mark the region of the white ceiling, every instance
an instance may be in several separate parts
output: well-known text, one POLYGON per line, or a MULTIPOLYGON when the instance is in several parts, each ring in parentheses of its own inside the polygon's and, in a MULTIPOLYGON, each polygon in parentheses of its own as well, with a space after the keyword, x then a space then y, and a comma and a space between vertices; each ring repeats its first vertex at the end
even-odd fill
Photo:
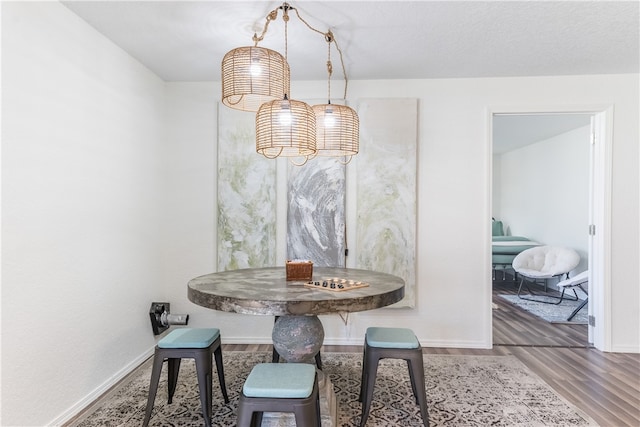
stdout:
MULTIPOLYGON (((331 29, 344 53, 348 77, 352 79, 404 79, 631 73, 639 73, 639 1, 583 1, 290 1, 304 19, 320 31, 331 29)), ((262 29, 268 12, 280 6, 282 1, 63 1, 66 6, 166 81, 219 81, 221 60, 225 53, 235 47, 252 45, 252 35, 262 29)), ((290 11, 288 55, 293 80, 326 79, 326 43, 322 35, 310 31, 290 11)), ((277 20, 272 22, 261 46, 284 52, 284 23, 280 12, 277 20)), ((334 68, 340 68, 334 51, 334 68)))
MULTIPOLYGON (((344 54, 344 61, 349 79, 401 79, 530 76, 629 73, 640 73, 640 1, 312 1, 289 1, 310 25, 322 31, 331 29, 344 54)), ((221 60, 225 53, 236 47, 252 45, 252 34, 261 32, 268 13, 283 4, 278 1, 166 1, 62 1, 67 7, 166 81, 219 81, 221 60)), ((525 144, 554 136, 588 123, 588 117, 537 115, 497 117, 494 123, 494 151, 498 153, 510 150, 514 143, 525 144)), ((311 31, 291 11, 288 32, 288 59, 293 80, 311 80, 326 79, 327 44, 323 36, 311 31)), ((272 22, 261 46, 284 52, 284 24, 280 10, 277 20, 272 22)), ((333 51, 334 79, 342 78, 337 52, 333 51)))

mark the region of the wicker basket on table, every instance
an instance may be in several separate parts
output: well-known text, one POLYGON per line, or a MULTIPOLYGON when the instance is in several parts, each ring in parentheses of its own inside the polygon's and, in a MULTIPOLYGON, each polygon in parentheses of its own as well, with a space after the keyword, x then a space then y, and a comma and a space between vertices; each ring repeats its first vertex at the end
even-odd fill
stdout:
POLYGON ((313 262, 306 260, 287 260, 285 264, 286 268, 286 281, 309 281, 312 279, 313 271, 313 262))

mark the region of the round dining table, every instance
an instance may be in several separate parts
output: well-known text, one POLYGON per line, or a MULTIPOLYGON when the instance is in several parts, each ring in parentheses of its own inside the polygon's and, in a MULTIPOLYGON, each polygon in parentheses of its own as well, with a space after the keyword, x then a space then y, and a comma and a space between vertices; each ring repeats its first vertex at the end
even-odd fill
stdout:
POLYGON ((289 362, 307 362, 319 351, 324 339, 324 330, 317 315, 323 314, 359 312, 388 306, 401 300, 404 296, 404 280, 394 275, 362 269, 326 267, 314 267, 312 281, 287 281, 285 267, 267 267, 232 270, 213 273, 194 278, 188 282, 188 299, 197 305, 220 311, 256 315, 272 315, 277 317, 272 333, 273 346, 282 358, 289 362), (341 288, 330 288, 331 283, 344 284, 341 288), (361 287, 351 288, 350 284, 357 284, 361 287))

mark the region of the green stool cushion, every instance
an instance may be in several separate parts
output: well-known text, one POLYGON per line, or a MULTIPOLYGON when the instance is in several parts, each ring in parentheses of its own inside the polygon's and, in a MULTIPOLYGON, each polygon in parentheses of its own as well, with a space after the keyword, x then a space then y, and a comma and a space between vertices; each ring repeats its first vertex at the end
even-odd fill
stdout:
POLYGON ((415 349, 421 346, 415 335, 411 329, 401 328, 369 327, 366 332, 366 336, 367 344, 372 347, 385 348, 415 349))
POLYGON ((172 331, 158 342, 158 348, 204 348, 208 347, 219 337, 220 333, 219 329, 215 328, 205 328, 201 329, 191 328, 180 328, 172 331))
POLYGON ((255 366, 250 373, 245 382, 243 388, 244 395, 248 397, 279 398, 305 398, 310 396, 313 390, 316 372, 315 366, 303 363, 262 363, 255 366))

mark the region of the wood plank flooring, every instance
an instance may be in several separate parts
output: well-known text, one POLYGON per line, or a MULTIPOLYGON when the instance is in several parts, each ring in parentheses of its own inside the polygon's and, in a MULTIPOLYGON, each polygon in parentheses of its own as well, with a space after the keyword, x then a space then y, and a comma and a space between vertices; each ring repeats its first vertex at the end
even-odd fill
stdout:
MULTIPOLYGON (((562 396, 588 414, 602 427, 640 427, 640 354, 603 353, 587 345, 587 327, 583 325, 562 325, 550 324, 513 306, 500 298, 496 298, 497 293, 515 293, 514 283, 498 281, 494 283, 494 303, 498 306, 494 311, 493 331, 494 339, 494 348, 489 350, 477 349, 423 348, 425 354, 507 355, 514 355, 558 392, 562 396)), ((224 344, 224 350, 247 351, 271 351, 271 345, 256 345, 224 344)), ((362 352, 362 346, 324 346, 322 352, 362 352)))
POLYGON ((493 301, 496 307, 493 311, 493 345, 549 346, 566 347, 586 347, 588 343, 588 325, 553 324, 540 319, 534 315, 520 309, 501 298, 497 297, 498 294, 517 294, 517 286, 510 280, 503 280, 498 279, 493 286, 493 301))
POLYGON ((497 294, 516 294, 517 288, 510 280, 502 281, 499 275, 493 286, 493 301, 495 305, 493 312, 493 333, 494 351, 504 351, 517 357, 555 389, 558 393, 593 417, 601 426, 640 426, 640 354, 603 353, 589 346, 587 325, 553 324, 546 322, 498 297, 497 294))

